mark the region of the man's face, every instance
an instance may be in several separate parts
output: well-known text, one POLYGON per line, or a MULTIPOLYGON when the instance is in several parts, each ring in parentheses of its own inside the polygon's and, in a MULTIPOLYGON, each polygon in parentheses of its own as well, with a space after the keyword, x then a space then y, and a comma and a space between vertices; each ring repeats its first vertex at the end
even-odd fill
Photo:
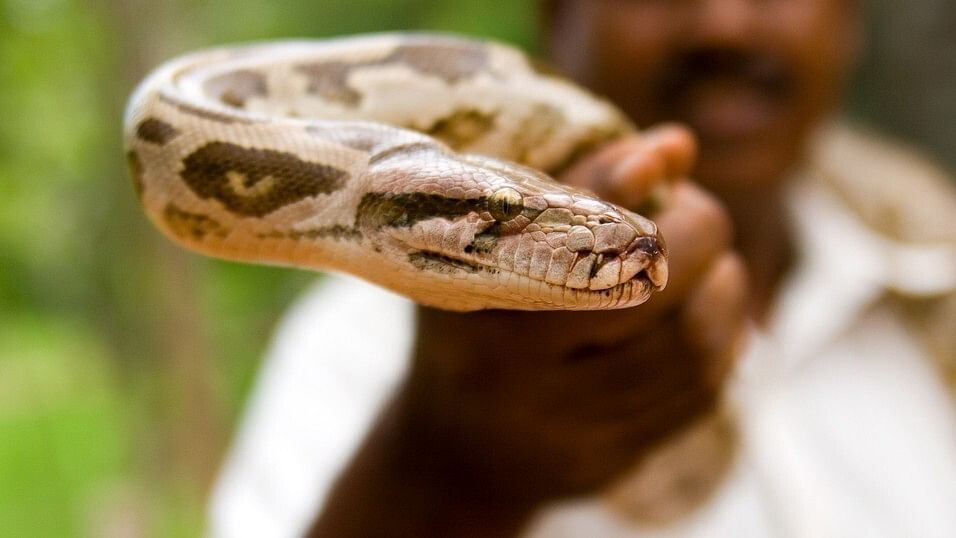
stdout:
POLYGON ((778 180, 799 157, 808 131, 834 105, 842 88, 859 39, 853 0, 554 0, 547 27, 550 52, 557 66, 622 107, 642 126, 672 120, 689 125, 699 137, 701 151, 695 176, 717 191, 759 185, 778 180))

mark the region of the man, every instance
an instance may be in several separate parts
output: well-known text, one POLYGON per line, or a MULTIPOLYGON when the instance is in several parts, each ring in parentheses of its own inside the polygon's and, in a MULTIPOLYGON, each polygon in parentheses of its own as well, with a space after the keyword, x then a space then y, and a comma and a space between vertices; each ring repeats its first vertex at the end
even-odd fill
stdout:
MULTIPOLYGON (((355 367, 335 358, 331 365, 372 382, 353 381, 354 386, 390 387, 402 370, 397 354, 410 345, 412 366, 344 471, 345 448, 332 455, 319 444, 348 429, 343 446, 353 445, 372 410, 341 425, 326 424, 314 403, 286 396, 316 378, 283 357, 309 353, 277 349, 273 364, 215 503, 214 527, 227 535, 237 507, 283 506, 286 527, 261 522, 267 535, 308 525, 301 498, 322 507, 311 533, 322 536, 408 535, 507 536, 523 532, 535 535, 818 536, 953 535, 956 526, 956 413, 935 366, 952 355, 953 292, 956 288, 956 198, 935 172, 906 152, 828 122, 862 42, 857 3, 851 0, 697 0, 555 0, 544 5, 550 57, 561 70, 617 103, 642 126, 675 121, 690 127, 700 148, 682 126, 659 127, 591 154, 561 179, 633 208, 661 177, 675 184, 668 203, 655 215, 672 254, 669 288, 638 309, 592 313, 484 312, 462 315, 419 308, 413 343, 403 339, 407 321, 367 339, 398 350, 388 359, 367 342, 338 341, 367 362, 355 367), (273 499, 243 499, 257 479, 277 420, 300 405, 317 413, 287 426, 318 431, 291 452, 325 452, 321 465, 292 460, 300 472, 320 474, 295 496, 272 491, 273 499), (727 404, 720 404, 721 389, 729 385, 727 404), (391 375, 371 373, 372 367, 385 367, 391 375), (327 497, 323 492, 341 470, 327 497)), ((347 286, 354 302, 402 318, 405 307, 347 286)), ((350 399, 311 394, 342 413, 350 399)), ((290 488, 274 455, 276 477, 265 486, 290 488)), ((333 321, 305 308, 310 328, 333 321)), ((308 333, 289 329, 279 347, 308 333)), ((317 301, 325 305, 344 292, 332 290, 317 301)))

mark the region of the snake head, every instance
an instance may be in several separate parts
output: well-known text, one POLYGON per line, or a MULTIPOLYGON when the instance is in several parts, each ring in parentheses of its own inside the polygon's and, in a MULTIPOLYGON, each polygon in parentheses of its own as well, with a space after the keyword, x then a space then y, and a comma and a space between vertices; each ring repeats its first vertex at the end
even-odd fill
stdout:
POLYGON ((561 185, 539 171, 481 156, 453 156, 457 163, 442 165, 450 176, 437 181, 431 173, 413 180, 405 177, 401 184, 417 186, 412 190, 366 193, 359 205, 357 223, 368 237, 378 235, 392 257, 402 256, 407 267, 398 270, 422 278, 421 293, 411 293, 414 300, 446 309, 469 310, 485 308, 586 310, 630 307, 644 302, 652 292, 663 288, 667 279, 666 247, 656 225, 648 219, 582 191, 561 185))

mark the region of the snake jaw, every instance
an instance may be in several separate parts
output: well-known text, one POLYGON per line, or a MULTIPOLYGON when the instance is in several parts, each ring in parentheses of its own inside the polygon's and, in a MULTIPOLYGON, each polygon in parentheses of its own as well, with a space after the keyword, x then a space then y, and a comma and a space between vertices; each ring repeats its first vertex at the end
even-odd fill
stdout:
POLYGON ((610 296, 637 285, 639 289, 660 290, 667 282, 667 267, 663 242, 655 228, 653 236, 644 235, 628 226, 626 231, 620 227, 626 219, 595 218, 592 224, 595 231, 590 241, 584 240, 580 225, 576 236, 570 232, 544 231, 538 226, 525 226, 521 231, 507 230, 476 212, 456 220, 436 219, 421 222, 401 238, 392 236, 413 253, 409 260, 417 269, 441 272, 457 271, 491 274, 511 274, 545 284, 551 289, 564 289, 610 296))

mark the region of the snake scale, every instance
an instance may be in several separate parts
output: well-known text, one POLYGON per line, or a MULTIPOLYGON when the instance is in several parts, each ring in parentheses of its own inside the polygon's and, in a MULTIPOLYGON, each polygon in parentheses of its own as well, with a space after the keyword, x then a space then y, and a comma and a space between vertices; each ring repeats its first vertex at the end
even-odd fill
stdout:
POLYGON ((579 156, 634 129, 625 116, 608 103, 543 70, 517 50, 501 44, 442 35, 385 34, 316 41, 269 42, 197 52, 172 60, 153 71, 132 94, 124 117, 124 135, 131 176, 147 215, 166 235, 187 248, 219 258, 344 272, 387 287, 423 304, 456 311, 496 308, 529 310, 625 308, 639 304, 667 282, 666 248, 653 221, 552 180, 546 173, 558 173, 579 156))

